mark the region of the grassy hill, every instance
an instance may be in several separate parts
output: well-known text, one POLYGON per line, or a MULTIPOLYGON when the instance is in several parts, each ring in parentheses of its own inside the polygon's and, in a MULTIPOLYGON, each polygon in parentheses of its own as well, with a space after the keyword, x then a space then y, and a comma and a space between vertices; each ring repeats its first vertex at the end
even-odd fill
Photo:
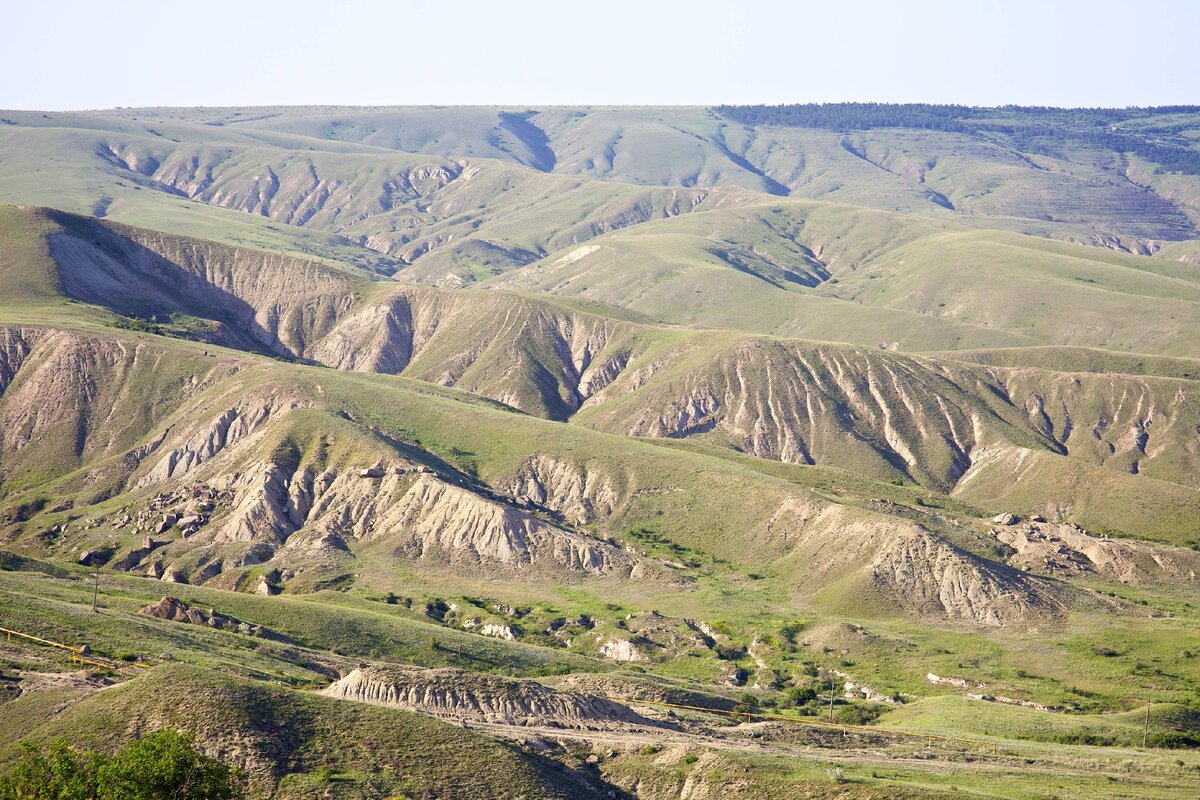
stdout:
POLYGON ((82 113, 0 112, 0 626, 91 651, 90 666, 26 638, 0 641, 0 765, 16 758, 19 740, 65 736, 108 751, 147 730, 182 728, 207 752, 245 769, 252 794, 275 797, 957 796, 1180 797, 1195 794, 1200 510, 1200 389, 1194 109, 1106 111, 843 106, 785 108, 371 108, 123 109, 82 113))

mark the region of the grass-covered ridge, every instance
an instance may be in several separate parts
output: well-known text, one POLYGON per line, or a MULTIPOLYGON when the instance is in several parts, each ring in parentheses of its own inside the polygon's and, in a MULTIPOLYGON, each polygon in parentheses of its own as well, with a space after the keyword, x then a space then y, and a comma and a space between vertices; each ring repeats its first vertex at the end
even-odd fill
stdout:
POLYGON ((1187 797, 1197 793, 1200 532, 1199 185, 1190 165, 1200 133, 1196 108, 1093 110, 842 106, 751 112, 697 107, 124 109, 78 113, 0 112, 0 624, 68 647, 0 638, 0 771, 19 757, 20 740, 69 740, 110 753, 153 730, 182 730, 207 754, 243 768, 261 797, 957 797, 1187 797))

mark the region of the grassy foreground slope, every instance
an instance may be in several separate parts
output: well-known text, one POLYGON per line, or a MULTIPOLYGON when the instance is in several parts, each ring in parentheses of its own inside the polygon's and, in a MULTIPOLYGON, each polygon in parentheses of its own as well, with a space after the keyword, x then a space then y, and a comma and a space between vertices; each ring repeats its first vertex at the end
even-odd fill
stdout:
MULTIPOLYGON (((604 794, 580 776, 565 776, 549 765, 489 737, 412 713, 338 701, 194 667, 166 664, 141 677, 83 697, 71 698, 68 692, 51 690, 10 701, 3 708, 8 725, 19 725, 33 741, 49 741, 62 736, 79 743, 108 749, 139 732, 178 727, 193 733, 214 756, 243 770, 252 794, 284 798, 321 797, 334 790, 338 795, 470 798, 522 797, 600 797, 604 794), (48 714, 50 706, 68 703, 67 714, 48 714)), ((11 741, 1 757, 14 754, 11 741)))

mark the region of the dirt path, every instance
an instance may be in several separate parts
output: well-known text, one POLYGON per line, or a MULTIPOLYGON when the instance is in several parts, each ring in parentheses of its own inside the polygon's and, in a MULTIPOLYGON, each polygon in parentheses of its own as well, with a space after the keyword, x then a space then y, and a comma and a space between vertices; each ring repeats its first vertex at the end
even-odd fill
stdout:
MULTIPOLYGON (((732 736, 666 729, 653 731, 598 731, 487 723, 470 723, 469 727, 497 737, 520 741, 536 737, 553 741, 583 743, 597 749, 635 750, 648 746, 689 746, 743 753, 796 757, 835 764, 867 764, 943 774, 959 772, 996 774, 1008 772, 1045 775, 1047 779, 1074 776, 1090 778, 1107 777, 1124 781, 1131 777, 1130 773, 1117 770, 1116 757, 1109 768, 1098 766, 1094 759, 1082 754, 1078 759, 1090 761, 1088 765, 1074 765, 1065 760, 1044 760, 1031 762, 1033 754, 1013 753, 1010 744, 1003 745, 1007 753, 968 753, 961 750, 937 754, 937 747, 924 748, 925 756, 891 753, 885 748, 864 748, 859 742, 842 748, 834 744, 815 746, 764 738, 749 738, 756 732, 732 729, 732 736)), ((1166 777, 1166 773, 1156 768, 1135 774, 1166 777)), ((1145 756, 1129 750, 1129 757, 1145 756)))

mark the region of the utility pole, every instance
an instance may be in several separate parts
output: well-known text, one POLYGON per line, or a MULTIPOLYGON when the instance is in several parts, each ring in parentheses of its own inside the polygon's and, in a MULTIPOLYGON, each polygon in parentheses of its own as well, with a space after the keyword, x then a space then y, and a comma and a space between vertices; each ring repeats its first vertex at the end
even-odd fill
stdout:
POLYGON ((93 605, 92 609, 93 613, 98 613, 97 605, 98 587, 99 578, 100 574, 98 565, 96 565, 94 573, 93 596, 93 605))
POLYGON ((1150 701, 1148 700, 1146 704, 1144 721, 1143 744, 1143 749, 1147 748, 1148 734, 1148 730, 1150 707, 1150 701))

